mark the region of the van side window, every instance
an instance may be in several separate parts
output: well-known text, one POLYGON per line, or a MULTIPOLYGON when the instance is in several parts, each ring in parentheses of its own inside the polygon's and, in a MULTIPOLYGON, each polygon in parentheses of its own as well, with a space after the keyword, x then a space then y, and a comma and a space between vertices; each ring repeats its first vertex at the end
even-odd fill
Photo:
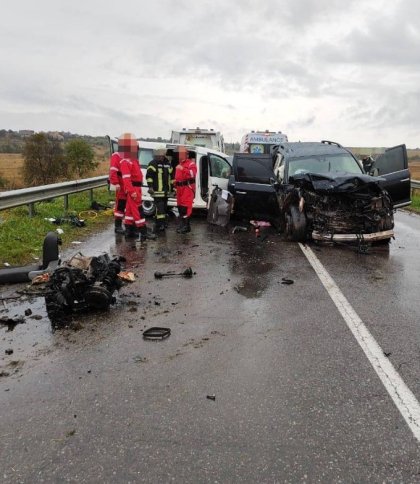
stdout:
POLYGON ((223 158, 219 156, 213 154, 209 154, 210 166, 210 175, 214 177, 223 178, 228 179, 231 173, 231 168, 228 162, 223 158))

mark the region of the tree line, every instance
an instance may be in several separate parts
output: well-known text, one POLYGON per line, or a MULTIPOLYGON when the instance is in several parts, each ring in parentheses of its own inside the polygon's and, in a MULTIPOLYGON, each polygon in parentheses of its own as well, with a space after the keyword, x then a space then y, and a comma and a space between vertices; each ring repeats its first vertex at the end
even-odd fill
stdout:
POLYGON ((24 164, 23 167, 23 177, 27 186, 33 186, 44 185, 53 183, 71 178, 82 178, 99 164, 94 159, 94 150, 84 139, 72 139, 64 144, 62 141, 49 137, 46 133, 36 133, 26 139, 23 151, 24 164))

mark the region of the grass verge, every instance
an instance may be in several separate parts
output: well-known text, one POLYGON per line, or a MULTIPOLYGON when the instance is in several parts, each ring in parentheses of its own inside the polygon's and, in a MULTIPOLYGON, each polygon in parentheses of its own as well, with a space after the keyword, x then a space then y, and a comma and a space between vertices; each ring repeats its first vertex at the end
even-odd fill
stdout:
POLYGON ((412 202, 410 206, 405 207, 405 209, 411 212, 418 213, 420 213, 420 195, 414 194, 412 196, 412 202))
MULTIPOLYGON (((14 209, 0 211, 0 269, 6 262, 12 265, 22 265, 33 262, 38 258, 42 259, 42 247, 44 238, 47 232, 60 228, 65 232, 60 236, 63 243, 62 248, 69 246, 72 241, 84 239, 112 221, 112 210, 94 212, 90 210, 91 204, 88 191, 69 195, 69 209, 67 214, 64 209, 64 197, 56 198, 48 202, 40 202, 35 205, 36 215, 31 218, 28 214, 27 206, 18 207, 14 209), (45 219, 64 217, 70 215, 76 215, 86 223, 86 227, 77 227, 67 222, 57 225, 45 219)), ((105 188, 94 189, 94 200, 104 205, 108 205, 110 201, 114 201, 114 195, 105 188)))

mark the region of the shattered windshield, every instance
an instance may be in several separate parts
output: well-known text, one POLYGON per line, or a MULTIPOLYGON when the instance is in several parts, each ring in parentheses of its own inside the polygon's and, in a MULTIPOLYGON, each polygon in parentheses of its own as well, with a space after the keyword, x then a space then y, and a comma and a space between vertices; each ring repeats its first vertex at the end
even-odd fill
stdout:
POLYGON ((333 172, 344 172, 354 174, 359 174, 363 173, 362 169, 355 159, 350 154, 342 153, 343 154, 315 155, 291 159, 289 161, 288 175, 291 176, 308 173, 327 174, 333 172))

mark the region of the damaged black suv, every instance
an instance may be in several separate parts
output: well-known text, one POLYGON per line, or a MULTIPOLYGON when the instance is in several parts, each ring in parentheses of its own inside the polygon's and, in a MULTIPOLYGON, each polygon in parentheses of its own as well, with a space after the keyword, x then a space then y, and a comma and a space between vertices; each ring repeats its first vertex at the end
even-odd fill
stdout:
POLYGON ((275 147, 271 155, 249 155, 241 153, 234 154, 233 171, 228 190, 234 195, 235 212, 242 217, 269 220, 294 241, 303 241, 307 239, 338 241, 372 241, 389 240, 393 237, 394 209, 410 204, 410 178, 405 144, 387 150, 375 160, 369 159, 363 164, 357 160, 349 150, 334 142, 325 141, 321 142, 289 142, 275 147))

